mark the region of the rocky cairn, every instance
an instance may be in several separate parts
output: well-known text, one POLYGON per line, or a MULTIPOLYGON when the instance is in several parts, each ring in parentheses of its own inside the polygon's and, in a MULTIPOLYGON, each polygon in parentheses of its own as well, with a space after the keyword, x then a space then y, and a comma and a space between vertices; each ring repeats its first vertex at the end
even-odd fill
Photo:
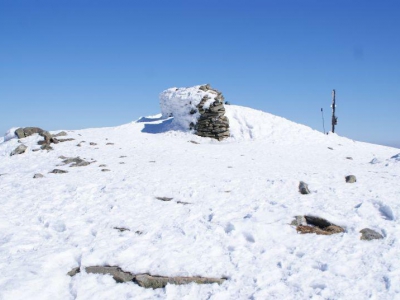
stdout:
POLYGON ((171 88, 164 91, 160 94, 160 104, 163 117, 175 117, 171 124, 184 130, 191 130, 197 135, 203 137, 207 137, 219 140, 222 140, 230 136, 229 127, 229 121, 225 114, 224 97, 220 91, 212 88, 208 85, 201 85, 188 88, 171 88))

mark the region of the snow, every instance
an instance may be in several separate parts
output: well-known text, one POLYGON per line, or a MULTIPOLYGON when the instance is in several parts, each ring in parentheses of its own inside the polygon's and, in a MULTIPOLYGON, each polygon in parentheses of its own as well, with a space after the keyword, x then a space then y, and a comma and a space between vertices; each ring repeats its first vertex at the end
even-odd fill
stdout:
POLYGON ((333 134, 327 135, 276 116, 248 108, 230 105, 225 107, 231 128, 231 137, 221 142, 196 136, 187 131, 170 130, 175 118, 164 119, 161 115, 142 118, 135 122, 117 127, 69 131, 67 137, 75 140, 54 145, 54 151, 32 151, 41 137, 36 134, 22 140, 28 147, 27 153, 10 157, 9 153, 20 144, 15 138, 0 144, 0 299, 316 299, 400 299, 399 217, 400 213, 400 165, 396 159, 399 149, 358 142, 333 134), (229 278, 223 285, 169 285, 164 289, 144 289, 133 283, 116 283, 110 276, 81 273, 73 277, 65 275, 73 268, 94 265, 116 265, 129 272, 168 276, 204 276, 229 278), (295 215, 317 215, 344 227, 345 233, 330 236, 300 235, 290 223, 295 215), (97 161, 85 167, 61 166, 61 155, 97 161), (383 240, 361 241, 359 231, 366 227, 378 231, 384 236, 383 240), (298 191, 299 180, 308 183, 311 195, 301 195, 298 191), (345 175, 356 175, 357 183, 345 184, 345 175), (69 170, 67 174, 48 174, 55 168, 69 170), (173 197, 171 202, 158 201, 155 197, 173 197), (42 173, 46 178, 32 179, 34 173, 42 173), (110 172, 101 172, 100 164, 106 164, 110 172), (124 227, 131 230, 120 232, 113 227, 124 227), (185 206, 177 201, 190 203, 185 206), (378 163, 369 163, 376 158, 378 163))
POLYGON ((209 99, 204 104, 203 106, 206 110, 215 100, 217 94, 212 91, 203 91, 198 89, 202 86, 200 85, 187 88, 171 88, 164 91, 160 94, 160 104, 162 115, 165 118, 169 117, 173 115, 174 118, 171 124, 172 128, 183 130, 189 130, 191 123, 196 124, 200 115, 197 109, 197 105, 200 103, 204 96, 209 96, 209 99), (190 114, 191 110, 196 113, 190 114))
POLYGON ((5 134, 3 140, 0 140, 0 142, 5 142, 11 139, 17 138, 17 134, 16 136, 15 131, 20 127, 12 127, 14 128, 10 128, 5 134))

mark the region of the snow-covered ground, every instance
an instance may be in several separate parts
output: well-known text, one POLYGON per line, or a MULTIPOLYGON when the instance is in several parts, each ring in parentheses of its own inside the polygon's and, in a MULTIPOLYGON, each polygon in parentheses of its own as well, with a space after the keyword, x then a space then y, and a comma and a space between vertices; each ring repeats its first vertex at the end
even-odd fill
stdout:
POLYGON ((9 157, 10 152, 19 145, 17 138, 0 143, 0 299, 309 299, 400 299, 400 170, 399 149, 358 142, 332 134, 324 135, 305 126, 259 111, 237 106, 226 106, 232 137, 221 142, 196 136, 188 132, 169 130, 171 119, 161 119, 160 115, 145 118, 119 127, 69 131, 67 137, 76 140, 53 145, 54 151, 31 151, 41 137, 35 135, 22 140, 29 147, 26 153, 9 157), (133 283, 116 283, 110 276, 81 273, 73 277, 66 275, 73 267, 111 264, 133 273, 150 273, 154 275, 228 277, 222 285, 169 285, 164 289, 145 289, 133 283), (298 234, 290 224, 294 215, 317 215, 346 228, 345 233, 328 236, 298 234), (60 156, 79 157, 96 162, 84 167, 60 166, 60 156), (366 227, 376 230, 384 236, 383 240, 361 241, 359 231, 366 227), (299 180, 309 183, 311 194, 302 196, 298 191, 299 180), (356 175, 357 183, 345 183, 345 175, 356 175), (48 174, 55 168, 67 170, 67 174, 48 174), (155 197, 172 197, 172 202, 159 201, 155 197), (45 178, 33 179, 34 173, 42 173, 45 178), (131 231, 120 232, 113 227, 125 227, 131 231))

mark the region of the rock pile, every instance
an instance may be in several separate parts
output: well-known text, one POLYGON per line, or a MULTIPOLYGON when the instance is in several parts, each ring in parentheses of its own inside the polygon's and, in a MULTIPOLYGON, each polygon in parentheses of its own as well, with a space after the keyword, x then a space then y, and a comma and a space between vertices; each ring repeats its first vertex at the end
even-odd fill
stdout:
POLYGON ((224 97, 221 92, 215 89, 212 89, 209 84, 199 87, 199 89, 212 94, 215 94, 215 101, 210 104, 207 109, 204 105, 207 101, 211 99, 210 95, 205 95, 197 106, 200 116, 197 122, 194 127, 197 135, 204 137, 208 137, 217 139, 221 140, 230 136, 229 129, 229 119, 225 116, 224 97))
POLYGON ((160 103, 162 114, 164 118, 173 117, 171 126, 183 130, 190 130, 202 137, 207 137, 221 140, 230 136, 229 127, 229 119, 225 116, 224 97, 222 93, 207 84, 186 88, 171 88, 164 91, 160 94, 160 103))

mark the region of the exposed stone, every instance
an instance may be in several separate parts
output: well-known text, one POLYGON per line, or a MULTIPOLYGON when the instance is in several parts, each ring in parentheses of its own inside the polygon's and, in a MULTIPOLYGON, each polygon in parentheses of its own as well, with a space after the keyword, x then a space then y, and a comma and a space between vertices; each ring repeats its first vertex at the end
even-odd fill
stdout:
POLYGON ((127 282, 129 282, 133 280, 135 276, 129 272, 124 272, 121 268, 113 266, 93 266, 91 267, 86 267, 85 270, 87 273, 100 274, 107 274, 112 276, 114 280, 120 283, 127 282))
POLYGON ((106 167, 108 166, 104 164, 100 164, 99 167, 106 167))
POLYGON ((74 268, 70 271, 67 273, 67 275, 72 277, 79 273, 80 273, 80 267, 75 267, 77 268, 74 268))
POLYGON ((49 144, 43 144, 40 148, 41 150, 45 150, 49 151, 53 150, 53 146, 52 148, 49 144))
POLYGON ((356 180, 356 176, 352 175, 349 175, 345 177, 346 183, 354 183, 358 180, 356 180))
POLYGON ((299 187, 299 192, 302 194, 309 194, 311 193, 309 189, 307 184, 305 182, 301 181, 300 180, 299 187))
POLYGON ((111 171, 108 169, 103 169, 100 171, 105 172, 111 171))
POLYGON ((201 144, 195 141, 191 140, 190 142, 194 144, 201 144))
POLYGON ((346 157, 346 159, 350 160, 354 160, 353 159, 352 157, 346 157))
POLYGON ((163 201, 170 201, 174 198, 164 197, 156 197, 156 199, 163 201))
POLYGON ((114 143, 106 143, 106 145, 114 145, 114 143))
POLYGON ((88 143, 92 146, 94 146, 98 144, 93 142, 92 142, 88 143))
MULTIPOLYGON (((319 235, 330 235, 340 233, 345 231, 343 227, 336 225, 325 219, 319 217, 311 216, 304 216, 306 223, 304 225, 304 220, 298 215, 295 220, 297 224, 299 224, 296 228, 297 232, 304 234, 311 233, 315 233, 319 235)), ((291 225, 295 225, 294 220, 291 225)))
POLYGON ((58 143, 58 140, 52 136, 49 132, 37 127, 26 127, 24 128, 18 128, 15 132, 15 133, 19 139, 24 138, 32 135, 36 133, 45 138, 44 139, 45 143, 49 144, 52 143, 58 143))
POLYGON ((91 163, 84 160, 79 157, 74 157, 76 158, 67 158, 61 162, 65 165, 67 164, 71 164, 70 167, 77 167, 86 166, 90 164, 91 163))
POLYGON ((67 138, 63 139, 58 139, 59 142, 66 142, 76 140, 73 138, 67 138))
POLYGON ((49 173, 59 174, 68 173, 68 171, 59 169, 55 169, 50 172, 49 173))
POLYGON ((379 233, 373 230, 368 228, 365 228, 363 229, 359 232, 363 234, 361 235, 360 239, 363 240, 368 240, 379 239, 383 239, 383 236, 379 233))
POLYGON ((10 156, 12 156, 25 153, 25 151, 26 151, 28 147, 23 144, 21 144, 10 153, 10 156))
POLYGON ((63 131, 62 131, 58 133, 53 135, 53 137, 67 136, 67 132, 63 131))
POLYGON ((168 284, 182 285, 191 283, 204 284, 212 284, 214 283, 221 284, 227 279, 223 278, 217 278, 195 277, 171 277, 153 276, 146 274, 142 274, 140 275, 136 275, 134 280, 140 286, 146 288, 153 288, 151 289, 164 288, 168 284))
POLYGON ((128 231, 130 231, 130 229, 122 227, 115 227, 113 228, 121 232, 128 231))
POLYGON ((39 173, 36 174, 32 177, 35 178, 42 178, 45 176, 39 173))

